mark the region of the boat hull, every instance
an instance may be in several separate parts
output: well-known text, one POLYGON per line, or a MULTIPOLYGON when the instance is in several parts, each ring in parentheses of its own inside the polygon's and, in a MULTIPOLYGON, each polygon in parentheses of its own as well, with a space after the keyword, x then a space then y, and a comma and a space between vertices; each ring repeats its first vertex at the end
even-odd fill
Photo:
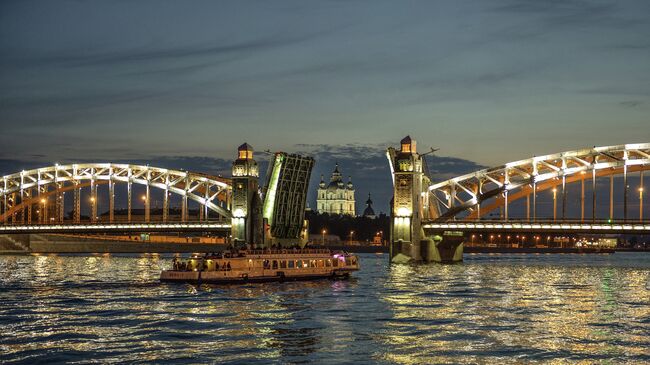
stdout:
POLYGON ((205 272, 169 271, 162 271, 160 280, 164 282, 202 283, 208 284, 249 283, 278 282, 299 281, 320 280, 329 279, 336 280, 349 278, 350 272, 346 270, 340 270, 335 272, 327 273, 302 274, 292 275, 284 275, 280 274, 256 276, 249 276, 245 274, 235 275, 219 275, 219 273, 205 272))

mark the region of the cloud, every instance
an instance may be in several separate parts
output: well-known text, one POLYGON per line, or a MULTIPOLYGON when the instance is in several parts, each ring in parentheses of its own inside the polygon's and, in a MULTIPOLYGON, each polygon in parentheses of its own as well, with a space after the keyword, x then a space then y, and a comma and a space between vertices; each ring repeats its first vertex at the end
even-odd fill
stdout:
POLYGON ((629 101, 623 101, 619 103, 620 105, 625 107, 628 108, 637 108, 643 105, 644 103, 643 101, 635 100, 631 100, 629 101))

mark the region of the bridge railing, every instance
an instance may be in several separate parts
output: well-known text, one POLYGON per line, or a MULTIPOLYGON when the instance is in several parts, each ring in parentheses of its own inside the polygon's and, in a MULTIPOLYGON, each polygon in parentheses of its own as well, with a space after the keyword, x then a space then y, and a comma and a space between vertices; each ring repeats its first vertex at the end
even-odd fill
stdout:
POLYGON ((422 224, 428 224, 432 223, 445 224, 470 223, 484 223, 488 224, 493 223, 515 223, 538 224, 598 224, 602 225, 609 224, 613 225, 616 224, 650 224, 650 219, 645 219, 641 220, 637 219, 584 219, 568 218, 564 219, 560 218, 558 219, 538 219, 534 220, 523 218, 511 218, 507 219, 497 218, 482 218, 480 219, 450 220, 448 221, 422 220, 422 224))

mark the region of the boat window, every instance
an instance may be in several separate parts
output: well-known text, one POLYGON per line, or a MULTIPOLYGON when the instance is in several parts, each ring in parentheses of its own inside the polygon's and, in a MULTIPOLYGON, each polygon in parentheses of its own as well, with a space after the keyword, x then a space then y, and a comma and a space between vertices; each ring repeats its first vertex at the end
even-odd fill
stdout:
POLYGON ((294 268, 295 262, 296 261, 291 260, 289 261, 288 262, 288 268, 294 268))
POLYGON ((277 260, 273 260, 272 263, 272 269, 278 269, 278 262, 277 260))
POLYGON ((331 267, 332 265, 332 261, 331 259, 327 259, 325 262, 326 267, 331 267))
POLYGON ((356 259, 355 258, 351 258, 351 264, 354 265, 356 264, 356 259))
POLYGON ((317 265, 318 263, 318 267, 324 267, 324 263, 323 260, 318 260, 317 265))
POLYGON ((339 261, 338 259, 334 259, 333 261, 333 265, 334 267, 338 267, 338 261, 339 261))
POLYGON ((303 263, 302 260, 298 260, 296 263, 296 267, 298 268, 302 268, 303 267, 303 263))
POLYGON ((287 268, 287 262, 285 260, 281 260, 280 263, 280 268, 287 268))

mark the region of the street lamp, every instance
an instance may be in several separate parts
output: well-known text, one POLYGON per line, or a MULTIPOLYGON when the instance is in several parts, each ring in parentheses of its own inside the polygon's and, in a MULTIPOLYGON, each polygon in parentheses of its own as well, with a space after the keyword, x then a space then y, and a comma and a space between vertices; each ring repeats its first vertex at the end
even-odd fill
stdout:
POLYGON ((352 243, 352 239, 354 234, 354 230, 351 230, 349 235, 349 239, 350 243, 352 243))
POLYGON ((556 218, 557 208, 556 209, 557 203, 556 197, 557 193, 557 188, 553 188, 552 190, 553 194, 553 219, 555 222, 556 218))
POLYGON ((643 219, 643 193, 644 189, 645 188, 641 187, 638 189, 639 193, 639 221, 642 221, 643 219))
POLYGON ((46 208, 47 200, 43 198, 40 201, 43 207, 42 208, 42 214, 39 214, 39 218, 41 219, 41 223, 47 223, 47 216, 46 218, 47 212, 47 206, 46 208))
POLYGON ((325 235, 327 232, 326 228, 325 230, 324 228, 321 233, 322 233, 322 244, 324 247, 325 243, 325 235))

